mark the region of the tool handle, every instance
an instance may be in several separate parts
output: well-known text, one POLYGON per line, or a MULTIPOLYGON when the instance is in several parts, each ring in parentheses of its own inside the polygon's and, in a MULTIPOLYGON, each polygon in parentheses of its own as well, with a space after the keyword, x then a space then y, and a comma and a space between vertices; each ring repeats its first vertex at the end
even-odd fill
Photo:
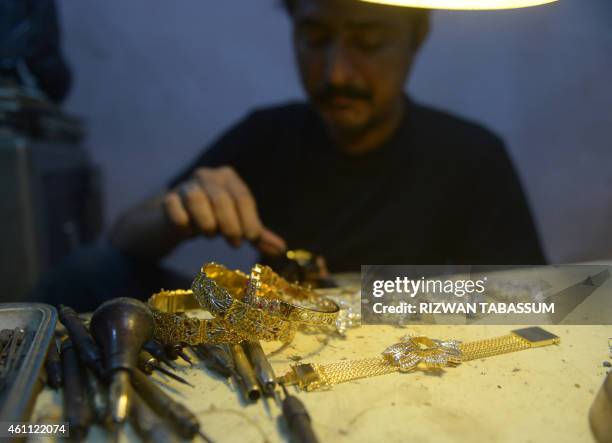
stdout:
POLYGON ((149 375, 153 373, 154 368, 153 361, 158 361, 145 351, 141 351, 138 356, 138 368, 142 371, 149 375))
POLYGON ((65 384, 63 392, 64 400, 64 409, 66 421, 70 424, 70 428, 71 436, 76 440, 80 440, 85 438, 93 420, 93 416, 88 399, 84 377, 85 376, 84 369, 81 365, 75 348, 70 340, 65 340, 62 344, 62 367, 64 376, 69 382, 65 384))
POLYGON ((260 343, 256 341, 244 341, 242 345, 254 369, 259 384, 267 395, 273 395, 276 385, 276 376, 272 367, 264 352, 260 343))
MULTIPOLYGON (((215 345, 200 344, 193 347, 193 349, 197 356, 203 361, 206 368, 218 375, 227 379, 232 375, 233 362, 229 363, 227 361, 231 361, 231 357, 227 356, 227 360, 216 352, 215 345)), ((225 353, 222 349, 218 351, 225 353)))
POLYGON ((283 400, 282 407, 283 413, 292 437, 292 441, 299 443, 318 443, 318 440, 311 426, 311 419, 304 405, 297 397, 292 396, 288 396, 283 400))
POLYGON ((172 430, 168 429, 163 422, 161 422, 155 413, 138 394, 133 394, 133 403, 130 414, 131 422, 143 441, 151 443, 170 443, 179 442, 178 438, 172 430))
POLYGON ((162 344, 156 340, 152 339, 144 343, 143 350, 144 350, 156 358, 161 362, 163 362, 174 369, 174 365, 173 365, 162 344))
POLYGON ((172 424, 179 435, 184 438, 191 439, 198 433, 200 426, 196 416, 183 405, 175 401, 150 380, 146 376, 143 372, 136 370, 132 372, 132 384, 137 391, 159 415, 165 418, 168 422, 172 424))
POLYGON ((91 333, 104 350, 105 370, 114 371, 118 369, 124 369, 131 370, 137 367, 137 357, 145 342, 153 337, 154 323, 153 316, 147 305, 136 299, 125 297, 119 297, 105 302, 96 309, 91 317, 90 326, 91 333))
POLYGON ((143 349, 158 359, 163 358, 168 358, 163 346, 158 341, 154 340, 147 340, 143 346, 143 349))
POLYGON ((229 348, 236 370, 240 378, 242 388, 245 399, 252 401, 260 399, 261 393, 254 370, 246 355, 243 347, 239 344, 231 344, 229 348))
POLYGON ((63 380, 62 373, 62 369, 61 362, 56 343, 54 338, 52 339, 47 353, 47 357, 45 363, 45 368, 47 375, 47 382, 50 387, 54 389, 59 389, 62 385, 63 380))
POLYGON ((78 317, 77 313, 71 307, 60 305, 59 318, 61 322, 65 327, 71 340, 78 351, 78 354, 85 364, 89 368, 98 376, 102 376, 103 371, 102 366, 102 353, 99 347, 83 323, 78 317))

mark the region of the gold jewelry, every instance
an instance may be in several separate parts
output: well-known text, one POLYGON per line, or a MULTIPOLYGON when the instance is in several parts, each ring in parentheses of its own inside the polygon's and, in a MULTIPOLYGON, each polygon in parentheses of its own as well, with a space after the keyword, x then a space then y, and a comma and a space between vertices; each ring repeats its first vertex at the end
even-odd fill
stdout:
POLYGON ((268 316, 256 309, 246 309, 244 304, 236 304, 235 309, 229 309, 224 316, 220 316, 210 319, 200 319, 186 316, 186 311, 208 309, 199 302, 191 290, 177 290, 175 291, 162 291, 152 296, 149 300, 149 305, 152 310, 155 322, 155 338, 164 343, 183 343, 192 344, 209 343, 213 344, 224 343, 238 343, 248 339, 270 341, 277 340, 287 342, 292 340, 297 328, 295 324, 268 316))
POLYGON ((223 266, 215 263, 209 263, 201 268, 192 285, 192 289, 194 296, 202 307, 210 311, 215 317, 225 319, 228 328, 243 337, 241 341, 248 339, 271 341, 276 340, 287 342, 292 340, 297 329, 296 323, 274 315, 270 309, 264 309, 264 306, 252 303, 246 294, 245 289, 248 283, 248 277, 242 272, 229 270, 223 266))
POLYGON ((279 378, 279 382, 289 385, 294 384, 303 390, 310 391, 320 389, 329 389, 332 385, 352 380, 395 372, 409 372, 418 369, 429 371, 456 366, 463 362, 526 349, 556 344, 560 343, 560 338, 538 327, 531 327, 512 331, 509 335, 467 343, 463 343, 453 340, 441 341, 422 336, 405 336, 397 343, 387 348, 380 357, 351 361, 342 361, 323 365, 315 364, 305 364, 293 365, 288 373, 279 378))
POLYGON ((173 291, 162 291, 149 298, 148 304, 152 311, 155 323, 155 338, 164 344, 181 343, 194 344, 205 343, 224 343, 240 341, 242 337, 234 332, 222 318, 200 319, 186 316, 186 311, 202 309, 194 297, 191 290, 175 290, 173 291))
POLYGON ((334 301, 323 297, 311 290, 298 285, 290 283, 273 271, 270 267, 257 264, 252 268, 246 291, 245 300, 261 309, 267 310, 272 315, 279 316, 286 320, 313 325, 334 325, 337 319, 340 308, 334 301))
POLYGON ((288 342, 292 340, 300 323, 317 324, 332 324, 340 308, 333 302, 326 300, 312 292, 290 284, 275 274, 266 274, 266 280, 277 285, 261 284, 260 275, 256 270, 250 278, 240 271, 232 271, 217 263, 210 263, 202 267, 192 285, 192 290, 161 291, 149 298, 149 305, 153 312, 156 325, 155 332, 157 339, 164 343, 237 343, 248 339, 270 341, 277 340, 288 342), (213 319, 199 319, 187 316, 186 311, 204 309, 212 314, 213 319), (310 303, 315 307, 328 310, 317 310, 286 303, 281 297, 290 299, 299 298, 304 304, 310 303))
POLYGON ((324 298, 312 291, 288 282, 266 266, 258 265, 254 266, 249 277, 239 271, 231 271, 221 265, 214 263, 204 265, 192 284, 192 289, 201 306, 207 309, 216 316, 224 318, 245 316, 247 312, 257 311, 248 315, 257 315, 259 322, 263 321, 263 317, 272 317, 284 322, 299 323, 314 325, 331 325, 335 323, 339 310, 338 305, 334 302, 324 298))

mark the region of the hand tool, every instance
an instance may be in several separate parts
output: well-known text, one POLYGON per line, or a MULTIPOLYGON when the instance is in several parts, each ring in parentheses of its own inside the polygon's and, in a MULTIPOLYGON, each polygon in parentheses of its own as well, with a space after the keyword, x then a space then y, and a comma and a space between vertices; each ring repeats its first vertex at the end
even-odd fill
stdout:
POLYGON ((176 369, 175 366, 168 356, 162 344, 156 340, 152 339, 144 343, 143 349, 159 360, 161 362, 165 364, 172 369, 176 369))
POLYGON ((68 306, 60 305, 59 314, 59 319, 66 329, 68 334, 77 350, 80 357, 88 368, 97 376, 101 378, 104 376, 104 372, 102 362, 102 353, 98 345, 94 340, 92 336, 74 310, 68 306))
POLYGON ((201 431, 200 425, 195 415, 191 412, 183 405, 175 401, 160 388, 141 371, 137 370, 132 372, 132 383, 135 389, 142 398, 162 417, 168 421, 182 438, 191 439, 198 433, 206 442, 212 441, 201 431))
POLYGON ((84 369, 74 346, 70 339, 65 339, 62 343, 61 356, 63 373, 67 382, 65 383, 63 391, 65 420, 69 423, 71 438, 78 441, 85 439, 93 419, 93 415, 87 394, 84 369))
POLYGON ((130 420, 137 432, 144 442, 151 443, 178 443, 181 441, 173 431, 167 427, 165 423, 159 419, 155 413, 140 396, 138 393, 133 393, 132 406, 130 413, 130 420))
POLYGON ((108 389, 90 370, 86 370, 86 375, 85 379, 86 381, 87 393, 89 397, 95 422, 105 427, 110 430, 111 426, 109 413, 108 396, 108 389))
POLYGON ((154 357, 144 350, 139 353, 138 360, 138 368, 147 374, 151 375, 155 369, 156 370, 177 381, 192 387, 194 387, 193 385, 183 378, 164 368, 160 366, 159 361, 154 357))
POLYGON ((93 314, 90 325, 91 331, 97 342, 101 344, 104 352, 105 362, 105 369, 109 375, 110 382, 109 391, 110 414, 114 423, 119 424, 124 423, 128 416, 130 395, 130 371, 137 372, 137 363, 138 355, 144 343, 153 337, 154 321, 150 310, 145 304, 135 299, 127 298, 116 298, 103 303, 93 314))
POLYGON ((240 381, 240 377, 236 370, 232 357, 223 345, 200 344, 193 347, 192 348, 196 354, 204 363, 207 369, 227 379, 232 376, 238 381, 240 381))
POLYGON ((243 348, 240 344, 230 344, 229 349, 233 359, 236 370, 240 377, 240 385, 243 390, 244 398, 253 401, 255 401, 259 399, 261 395, 261 391, 257 382, 254 370, 249 361, 243 348))
POLYGON ((185 361, 191 366, 193 366, 193 363, 191 359, 183 350, 183 344, 174 344, 172 345, 168 345, 165 349, 167 354, 171 359, 175 360, 179 357, 185 361))
POLYGON ((276 387, 276 377, 274 371, 267 358, 260 343, 256 341, 244 341, 242 345, 254 369, 256 377, 262 389, 266 395, 272 396, 276 387))
POLYGON ((47 375, 47 383, 51 388, 55 389, 59 389, 62 385, 62 370, 60 358, 57 347, 55 339, 53 338, 49 346, 45 363, 45 368, 47 375))
POLYGON ((295 396, 290 395, 283 383, 279 383, 284 393, 285 397, 282 403, 283 416, 285 419, 290 433, 291 439, 294 443, 318 443, 318 440, 311 426, 311 419, 304 404, 295 396))

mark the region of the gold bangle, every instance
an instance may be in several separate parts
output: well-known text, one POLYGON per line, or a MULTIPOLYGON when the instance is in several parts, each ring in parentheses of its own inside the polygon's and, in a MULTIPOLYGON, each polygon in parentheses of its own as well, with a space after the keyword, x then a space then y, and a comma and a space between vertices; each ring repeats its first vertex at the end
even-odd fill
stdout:
POLYGON ((287 320, 313 325, 334 325, 337 319, 340 308, 335 302, 299 285, 290 283, 273 271, 270 267, 256 264, 251 271, 246 290, 246 299, 251 304, 268 311, 272 315, 280 316, 287 320))
POLYGON ((164 343, 186 343, 190 344, 207 343, 238 343, 248 339, 290 342, 297 331, 297 324, 274 316, 243 301, 248 280, 247 276, 239 271, 232 271, 217 263, 210 263, 204 266, 192 284, 192 290, 161 291, 149 298, 149 305, 153 311, 156 327, 156 338, 164 343), (214 318, 203 320, 187 316, 185 311, 203 309, 211 313, 214 318))
POLYGON ((240 341, 241 337, 230 328, 222 318, 200 319, 186 316, 187 311, 202 309, 194 297, 191 290, 174 290, 172 291, 160 291, 149 298, 148 304, 152 311, 155 323, 155 338, 164 344, 183 343, 191 344, 208 343, 222 343, 240 341))
POLYGON ((254 309, 239 313, 234 310, 224 317, 217 317, 210 319, 200 319, 187 316, 186 312, 203 309, 191 290, 176 290, 172 291, 162 291, 152 296, 148 302, 153 314, 155 322, 155 338, 164 344, 183 343, 194 345, 202 343, 218 344, 223 343, 238 343, 248 339, 270 341, 277 340, 287 342, 292 340, 296 331, 296 325, 281 320, 263 316, 254 309))
POLYGON ((192 289, 201 306, 211 311, 213 315, 228 318, 243 317, 248 311, 251 315, 261 318, 273 318, 283 322, 296 323, 303 323, 313 325, 333 325, 338 317, 339 308, 336 303, 300 286, 289 283, 268 267, 260 265, 254 266, 249 277, 239 271, 231 271, 221 265, 214 263, 210 263, 203 266, 192 284, 192 289))
POLYGON ((156 324, 156 338, 164 343, 175 343, 182 342, 190 344, 207 343, 237 343, 248 339, 270 341, 279 340, 287 343, 292 340, 300 323, 317 325, 322 324, 333 324, 340 309, 334 302, 325 299, 313 292, 288 283, 270 270, 265 272, 265 284, 260 278, 260 268, 256 266, 250 278, 240 271, 233 271, 215 263, 210 263, 203 266, 193 282, 191 291, 186 290, 164 291, 153 295, 149 300, 149 305, 153 311, 156 324), (209 312, 215 318, 203 320, 187 316, 186 311, 203 309, 209 312), (292 304, 285 300, 290 300, 312 305, 313 309, 292 304))
POLYGON ((445 367, 454 367, 463 362, 527 349, 560 343, 560 338, 538 327, 531 327, 512 331, 509 335, 467 343, 463 343, 453 340, 441 341, 422 336, 404 336, 400 342, 390 346, 378 357, 352 361, 341 361, 322 365, 318 364, 306 364, 292 365, 290 371, 279 379, 280 383, 297 385, 300 389, 308 391, 320 389, 329 389, 332 385, 361 378, 376 376, 396 372, 409 372, 419 369, 427 371, 439 370, 445 367))
POLYGON ((232 271, 219 264, 211 263, 204 265, 192 283, 192 290, 196 299, 203 308, 209 310, 214 316, 224 319, 228 326, 246 339, 255 339, 267 341, 279 340, 287 343, 292 340, 298 327, 297 323, 270 314, 270 312, 250 303, 245 294, 245 289, 248 283, 248 277, 240 271, 232 271))

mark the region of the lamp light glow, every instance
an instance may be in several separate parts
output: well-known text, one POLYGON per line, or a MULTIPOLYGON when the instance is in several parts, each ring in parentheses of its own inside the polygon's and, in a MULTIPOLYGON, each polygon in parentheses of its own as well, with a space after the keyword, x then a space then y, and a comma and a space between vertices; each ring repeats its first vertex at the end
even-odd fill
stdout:
POLYGON ((492 10, 522 8, 556 2, 558 0, 360 0, 365 2, 397 6, 411 7, 416 8, 438 9, 459 10, 492 10))

